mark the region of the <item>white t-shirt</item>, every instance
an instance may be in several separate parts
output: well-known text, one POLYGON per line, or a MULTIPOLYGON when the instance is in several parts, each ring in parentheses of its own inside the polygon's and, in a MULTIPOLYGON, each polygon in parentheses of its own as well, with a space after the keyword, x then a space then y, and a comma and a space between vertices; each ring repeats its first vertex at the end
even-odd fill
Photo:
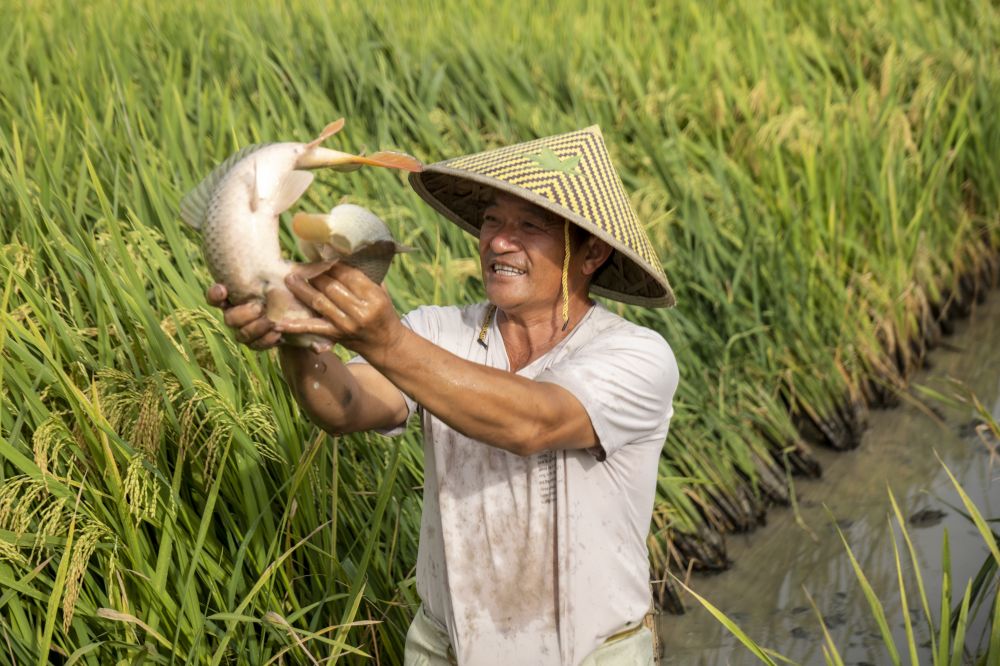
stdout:
MULTIPOLYGON (((610 636, 641 621, 651 606, 646 540, 651 519, 660 454, 668 429, 679 372, 671 349, 659 334, 631 323, 596 304, 562 342, 516 374, 538 381, 555 383, 569 390, 586 409, 603 450, 555 450, 524 458, 471 439, 455 431, 404 395, 410 414, 421 413, 425 459, 424 499, 417 569, 417 588, 427 614, 446 629, 459 664, 477 666, 520 664, 577 664, 610 636)), ((423 306, 405 316, 404 324, 424 338, 465 359, 498 369, 509 370, 508 356, 494 316, 481 336, 489 304, 462 307, 423 306)), ((402 426, 384 434, 400 434, 402 426)))

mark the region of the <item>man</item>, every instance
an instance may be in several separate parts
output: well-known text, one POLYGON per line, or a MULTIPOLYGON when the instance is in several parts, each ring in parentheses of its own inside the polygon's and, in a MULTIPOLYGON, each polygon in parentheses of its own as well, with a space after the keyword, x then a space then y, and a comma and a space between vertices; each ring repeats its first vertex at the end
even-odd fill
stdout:
MULTIPOLYGON (((653 640, 643 621, 651 606, 646 540, 652 511, 659 458, 669 422, 678 375, 671 349, 659 335, 616 316, 589 298, 589 291, 634 304, 672 306, 671 290, 609 160, 599 128, 590 128, 432 165, 410 179, 416 191, 445 216, 476 236, 488 302, 464 307, 422 307, 400 320, 385 291, 350 266, 338 265, 309 282, 291 276, 287 286, 321 317, 303 322, 269 322, 255 304, 228 308, 224 317, 242 342, 259 349, 274 347, 284 332, 321 334, 358 354, 345 366, 329 351, 321 364, 310 350, 280 346, 280 359, 287 382, 300 405, 317 424, 333 434, 375 429, 389 435, 401 433, 412 413, 422 417, 426 479, 416 580, 422 603, 406 639, 407 664, 653 664, 653 640)), ((218 284, 210 290, 209 302, 222 305, 225 291, 218 284)))

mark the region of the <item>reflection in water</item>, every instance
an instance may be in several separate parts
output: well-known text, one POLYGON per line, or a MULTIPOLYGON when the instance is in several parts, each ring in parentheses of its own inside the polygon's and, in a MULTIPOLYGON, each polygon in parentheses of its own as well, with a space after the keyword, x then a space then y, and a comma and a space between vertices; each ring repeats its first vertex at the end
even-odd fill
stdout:
MULTIPOLYGON (((937 618, 940 603, 941 545, 945 528, 949 534, 954 589, 962 591, 989 552, 975 527, 955 511, 962 504, 935 455, 945 462, 986 517, 1000 517, 1000 481, 989 483, 1000 474, 1000 467, 975 432, 975 414, 970 407, 925 406, 912 399, 899 408, 872 413, 861 448, 849 453, 816 452, 825 469, 822 480, 795 480, 801 518, 809 529, 798 526, 792 509, 774 508, 768 514, 769 525, 750 534, 727 536, 729 555, 735 564, 729 571, 710 577, 695 576, 691 586, 730 617, 759 644, 803 664, 824 664, 821 627, 804 589, 812 596, 846 664, 880 664, 888 662, 888 654, 837 531, 838 526, 880 599, 902 655, 905 642, 904 610, 899 593, 892 539, 894 531, 905 571, 909 572, 909 557, 898 529, 890 530, 887 488, 891 488, 904 515, 920 561, 931 612, 937 618)), ((927 386, 947 395, 953 394, 949 378, 961 379, 1000 419, 1000 293, 995 293, 929 358, 929 368, 915 377, 912 384, 927 386)), ((662 616, 658 627, 664 664, 754 664, 759 662, 719 623, 689 597, 686 616, 662 616)), ((918 645, 929 641, 929 632, 913 578, 907 580, 907 603, 918 645)), ((970 627, 967 645, 976 645, 987 628, 985 610, 970 627)), ((924 648, 920 663, 929 663, 929 650, 924 648)))

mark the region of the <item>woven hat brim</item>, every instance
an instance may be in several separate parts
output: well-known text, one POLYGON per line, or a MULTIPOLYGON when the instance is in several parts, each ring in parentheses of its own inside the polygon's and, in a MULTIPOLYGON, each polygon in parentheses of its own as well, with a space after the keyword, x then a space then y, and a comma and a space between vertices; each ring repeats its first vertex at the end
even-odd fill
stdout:
POLYGON ((673 307, 676 301, 672 290, 665 276, 647 268, 642 258, 630 247, 581 215, 531 191, 498 179, 467 171, 440 165, 428 165, 422 171, 409 174, 409 182, 418 195, 436 210, 463 229, 478 238, 483 211, 489 204, 493 192, 504 192, 518 197, 564 218, 607 243, 613 248, 612 254, 591 283, 590 292, 616 301, 649 307, 673 307), (468 188, 468 192, 453 197, 446 192, 447 187, 437 187, 433 181, 440 177, 452 178, 451 185, 468 188))

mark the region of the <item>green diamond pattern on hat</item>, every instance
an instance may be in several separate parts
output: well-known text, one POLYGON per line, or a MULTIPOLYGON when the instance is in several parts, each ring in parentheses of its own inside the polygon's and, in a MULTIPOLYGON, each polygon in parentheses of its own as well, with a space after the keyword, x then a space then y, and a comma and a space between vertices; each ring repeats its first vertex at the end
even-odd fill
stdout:
POLYGON ((410 181, 417 193, 437 210, 469 232, 478 235, 484 209, 490 204, 496 191, 503 191, 522 198, 564 217, 610 244, 616 250, 592 281, 591 291, 622 302, 667 308, 674 304, 674 296, 654 250, 635 214, 611 160, 598 127, 593 126, 585 129, 448 160, 425 167, 422 172, 411 174, 410 181))

